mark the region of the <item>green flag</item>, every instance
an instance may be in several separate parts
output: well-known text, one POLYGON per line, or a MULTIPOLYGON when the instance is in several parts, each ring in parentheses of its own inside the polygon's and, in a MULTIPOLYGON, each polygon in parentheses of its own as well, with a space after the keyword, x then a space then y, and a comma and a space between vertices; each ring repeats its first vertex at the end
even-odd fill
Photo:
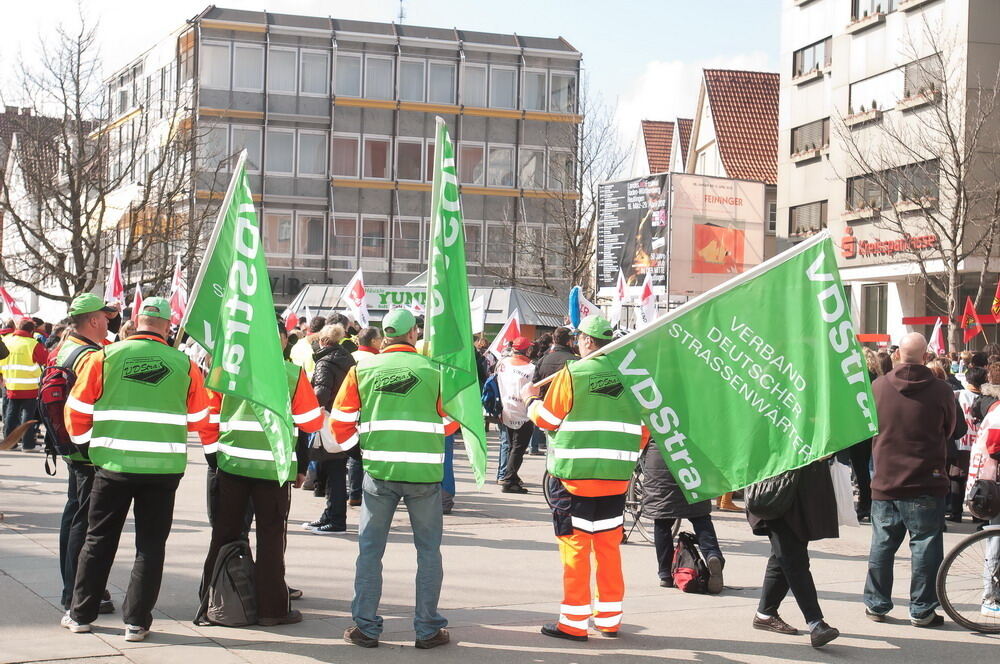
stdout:
POLYGON ((478 487, 484 484, 487 452, 485 430, 474 350, 465 250, 465 239, 456 172, 454 147, 444 120, 438 117, 437 123, 431 203, 432 225, 427 284, 425 335, 428 356, 437 363, 441 371, 441 397, 444 410, 462 426, 464 443, 478 487))
POLYGON ((866 362, 856 339, 829 235, 824 232, 727 282, 654 321, 649 327, 606 346, 602 353, 612 358, 627 388, 643 409, 644 419, 673 474, 690 502, 707 499, 804 465, 876 434, 877 420, 866 362))
POLYGON ((213 234, 197 276, 182 326, 211 355, 212 363, 206 382, 210 389, 248 401, 268 438, 276 465, 278 482, 283 482, 288 476, 292 461, 293 439, 289 396, 269 279, 261 239, 261 233, 245 168, 247 154, 245 149, 239 159, 220 211, 213 234))

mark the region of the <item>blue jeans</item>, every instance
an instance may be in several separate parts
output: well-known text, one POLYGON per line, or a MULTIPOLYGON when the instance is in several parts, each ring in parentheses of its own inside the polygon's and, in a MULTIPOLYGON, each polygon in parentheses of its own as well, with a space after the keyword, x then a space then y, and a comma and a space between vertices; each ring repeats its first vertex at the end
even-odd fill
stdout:
MULTIPOLYGON (((38 419, 36 411, 36 398, 12 398, 8 396, 4 408, 4 435, 8 436, 12 431, 23 423, 33 419, 38 419)), ((36 445, 36 434, 38 427, 37 423, 27 428, 20 441, 23 450, 35 449, 36 445)))
POLYGON ((504 480, 506 468, 510 449, 510 442, 506 426, 499 425, 499 455, 497 475, 497 480, 504 480))
POLYGON ((429 639, 448 623, 438 612, 438 604, 443 575, 440 547, 442 538, 443 521, 440 484, 404 483, 378 480, 365 473, 363 485, 363 499, 359 527, 359 553, 356 564, 355 593, 351 608, 354 622, 363 633, 372 638, 378 638, 383 630, 383 618, 377 614, 382 588, 382 561, 393 516, 401 498, 406 505, 417 553, 417 566, 414 628, 417 639, 429 639))
POLYGON ((868 573, 864 590, 864 602, 872 612, 887 613, 893 606, 891 598, 893 579, 894 555, 908 534, 911 554, 910 617, 925 618, 939 606, 935 588, 936 575, 943 558, 943 539, 942 528, 945 510, 945 497, 925 495, 914 498, 893 500, 873 500, 871 514, 872 535, 868 573))
POLYGON ((349 458, 347 464, 349 500, 362 500, 362 487, 364 476, 363 466, 362 462, 353 458, 349 458))
POLYGON ((453 496, 455 495, 456 485, 454 470, 454 449, 455 439, 453 434, 445 437, 445 447, 444 476, 441 484, 444 492, 453 496))

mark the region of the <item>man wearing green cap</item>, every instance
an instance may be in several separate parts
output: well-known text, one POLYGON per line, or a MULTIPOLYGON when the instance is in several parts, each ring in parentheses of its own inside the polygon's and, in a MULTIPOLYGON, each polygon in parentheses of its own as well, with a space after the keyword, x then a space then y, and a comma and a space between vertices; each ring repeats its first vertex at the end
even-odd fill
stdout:
MULTIPOLYGON (((65 610, 70 608, 76 575, 78 557, 84 541, 89 523, 90 497, 95 475, 95 469, 84 452, 77 450, 64 458, 68 471, 67 501, 62 517, 60 531, 60 568, 63 582, 62 603, 65 610)), ((118 313, 116 308, 108 305, 99 297, 91 293, 85 293, 74 298, 69 307, 70 330, 50 356, 50 365, 66 367, 79 376, 88 359, 105 345, 108 332, 108 321, 118 313)), ((115 608, 106 589, 99 608, 99 613, 111 613, 115 608)))
POLYGON ((440 372, 427 357, 417 353, 414 346, 420 331, 411 311, 395 308, 382 320, 387 345, 381 353, 350 369, 335 400, 331 414, 331 428, 342 449, 361 458, 365 472, 352 615, 355 625, 344 632, 346 642, 368 648, 376 647, 383 628, 383 618, 377 614, 382 589, 382 559, 393 516, 400 500, 406 504, 417 552, 416 596, 414 625, 417 648, 427 649, 448 643, 447 621, 437 610, 443 574, 440 550, 442 535, 441 483, 444 475, 445 436, 453 434, 460 426, 443 411, 440 395, 440 372))
POLYGON ((75 445, 87 450, 96 470, 91 496, 88 531, 79 558, 71 608, 60 623, 74 633, 89 632, 98 610, 128 513, 134 502, 136 557, 122 609, 126 641, 143 641, 148 635, 162 578, 166 541, 171 528, 176 490, 186 467, 188 431, 202 431, 209 423, 208 399, 200 370, 186 355, 166 344, 172 310, 166 297, 147 298, 140 310, 136 335, 91 354, 70 393, 65 410, 67 429, 75 445))
POLYGON ((554 378, 543 400, 539 398, 539 388, 530 384, 523 393, 531 402, 528 415, 537 426, 551 432, 547 468, 555 531, 563 563, 564 594, 558 622, 542 626, 542 634, 574 641, 587 641, 591 617, 597 632, 607 637, 617 637, 621 622, 624 585, 619 547, 622 539, 625 492, 642 448, 650 435, 642 423, 638 406, 613 363, 605 356, 592 356, 612 340, 612 326, 603 316, 593 315, 581 320, 579 342, 581 360, 566 365, 554 378), (592 553, 596 563, 597 596, 592 604, 590 564, 592 553))

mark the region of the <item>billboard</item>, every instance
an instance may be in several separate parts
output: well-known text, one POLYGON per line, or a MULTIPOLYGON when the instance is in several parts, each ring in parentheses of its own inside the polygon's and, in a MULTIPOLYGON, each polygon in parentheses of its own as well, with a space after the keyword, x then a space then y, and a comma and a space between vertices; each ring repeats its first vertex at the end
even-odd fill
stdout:
POLYGON ((623 272, 627 284, 637 290, 641 285, 647 271, 652 271, 652 281, 655 293, 664 293, 666 282, 667 228, 669 223, 670 205, 670 176, 663 174, 621 181, 602 183, 598 189, 598 223, 596 243, 598 293, 602 295, 614 294, 619 267, 623 272))

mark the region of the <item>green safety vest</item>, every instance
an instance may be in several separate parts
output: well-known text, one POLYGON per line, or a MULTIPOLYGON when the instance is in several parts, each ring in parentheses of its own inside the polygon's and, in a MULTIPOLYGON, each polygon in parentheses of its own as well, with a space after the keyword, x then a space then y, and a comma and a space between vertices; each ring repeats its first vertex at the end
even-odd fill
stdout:
POLYGON ((39 387, 42 367, 33 360, 34 351, 39 342, 33 338, 11 334, 5 338, 5 343, 10 354, 0 364, 6 390, 21 391, 37 390, 39 387))
MULTIPOLYGON (((276 466, 270 443, 249 402, 225 394, 222 399, 218 423, 219 435, 217 446, 206 446, 205 453, 216 451, 218 467, 227 473, 256 479, 277 480, 276 466)), ((294 393, 302 370, 298 365, 285 361, 286 376, 290 398, 294 393)), ((298 471, 293 448, 288 451, 293 460, 286 480, 294 481, 298 471)), ((307 419, 312 419, 319 413, 310 413, 307 419)))
POLYGON ((554 477, 572 480, 589 479, 612 480, 629 480, 639 457, 642 434, 640 409, 611 360, 602 356, 591 359, 582 359, 566 366, 572 381, 573 405, 555 433, 550 435, 547 470, 554 477))
MULTIPOLYGON (((103 393, 93 406, 93 426, 90 440, 89 457, 93 464, 114 472, 142 474, 182 474, 186 466, 187 426, 189 421, 187 400, 190 383, 190 360, 185 354, 158 341, 143 339, 127 339, 104 348, 103 393)), ((200 420, 204 415, 195 414, 191 419, 200 420)))
POLYGON ((418 483, 440 483, 443 478, 444 450, 444 422, 437 408, 440 391, 440 373, 426 357, 414 352, 397 351, 378 355, 356 366, 361 406, 358 428, 364 470, 378 480, 418 483))
MULTIPOLYGON (((69 357, 74 351, 81 347, 77 342, 66 339, 59 346, 54 364, 56 366, 61 366, 69 357)), ((70 455, 64 455, 64 459, 78 462, 89 463, 88 457, 81 452, 77 451, 73 451, 70 455)), ((81 361, 91 353, 98 352, 99 348, 94 348, 86 350, 79 355, 76 361, 76 366, 69 368, 76 373, 79 379, 79 372, 76 367, 81 365, 81 361)))

